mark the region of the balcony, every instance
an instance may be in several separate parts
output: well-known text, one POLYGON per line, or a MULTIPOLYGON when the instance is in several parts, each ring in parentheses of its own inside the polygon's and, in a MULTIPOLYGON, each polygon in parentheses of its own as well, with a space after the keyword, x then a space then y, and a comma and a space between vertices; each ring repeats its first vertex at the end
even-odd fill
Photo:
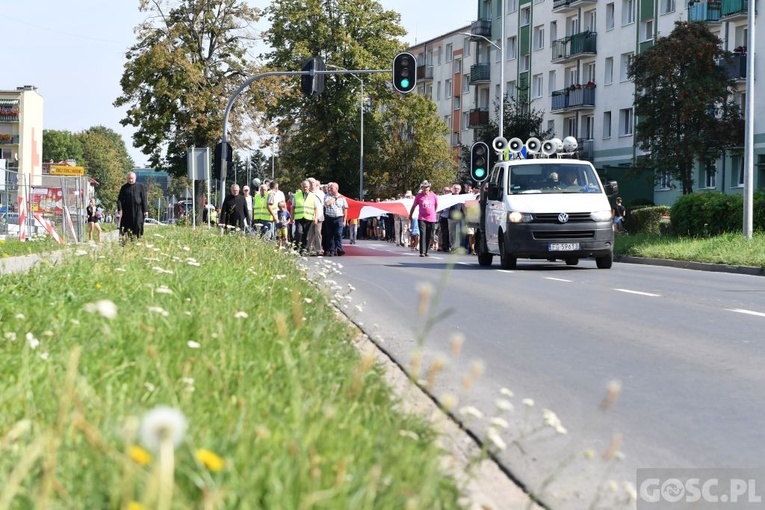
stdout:
POLYGON ((719 22, 721 15, 721 5, 720 1, 706 1, 702 2, 689 3, 689 21, 691 22, 696 21, 719 22))
POLYGON ((748 0, 722 0, 721 7, 721 20, 726 21, 732 21, 743 20, 747 18, 748 0))
POLYGON ((597 32, 586 31, 553 41, 552 46, 552 62, 557 63, 562 63, 575 58, 579 58, 585 56, 592 56, 596 55, 597 37, 597 32))
POLYGON ((556 113, 584 110, 592 110, 595 106, 595 88, 590 88, 586 86, 580 86, 580 88, 568 88, 555 91, 552 93, 551 112, 556 113))
POLYGON ((492 27, 492 23, 490 19, 479 19, 479 20, 472 22, 470 31, 471 35, 477 37, 470 37, 474 41, 483 40, 482 37, 491 38, 492 27))
POLYGON ((470 69, 470 78, 469 85, 483 84, 490 83, 491 75, 491 64, 473 64, 470 69))
POLYGON ((733 53, 731 61, 727 62, 723 60, 718 64, 726 73, 729 78, 736 80, 745 80, 747 73, 747 57, 746 53, 733 53))
POLYGON ((417 81, 429 81, 433 80, 433 65, 417 65, 417 81))
POLYGON ((1 134, 0 134, 0 145, 18 145, 19 143, 19 135, 1 134))
POLYGON ((480 108, 478 109, 473 109, 469 111, 468 128, 471 129, 475 129, 482 126, 488 124, 489 118, 489 112, 488 108, 480 108))
POLYGON ((554 0, 552 10, 553 13, 565 13, 572 12, 576 11, 579 7, 584 7, 597 4, 597 0, 554 0))

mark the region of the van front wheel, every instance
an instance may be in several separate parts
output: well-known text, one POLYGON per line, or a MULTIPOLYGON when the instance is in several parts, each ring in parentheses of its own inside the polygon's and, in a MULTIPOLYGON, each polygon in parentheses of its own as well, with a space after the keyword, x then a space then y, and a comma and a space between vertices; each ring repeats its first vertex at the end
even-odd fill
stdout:
POLYGON ((597 268, 602 269, 609 269, 612 267, 613 259, 613 254, 609 253, 608 255, 600 257, 596 257, 596 264, 597 268))
POLYGON ((510 256, 507 252, 505 247, 504 236, 501 236, 499 244, 500 254, 500 265, 502 269, 515 269, 517 265, 517 258, 510 256))

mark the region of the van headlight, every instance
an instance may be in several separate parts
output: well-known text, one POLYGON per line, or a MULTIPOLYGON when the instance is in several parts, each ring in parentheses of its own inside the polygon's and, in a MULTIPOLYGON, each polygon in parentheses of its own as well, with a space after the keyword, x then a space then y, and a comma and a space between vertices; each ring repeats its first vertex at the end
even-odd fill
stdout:
POLYGON ((522 213, 517 211, 513 211, 508 214, 508 221, 511 223, 525 223, 533 221, 533 215, 529 213, 522 213))
POLYGON ((600 211, 595 211, 591 212, 591 219, 596 222, 600 222, 609 221, 612 219, 612 212, 609 210, 604 210, 600 211))

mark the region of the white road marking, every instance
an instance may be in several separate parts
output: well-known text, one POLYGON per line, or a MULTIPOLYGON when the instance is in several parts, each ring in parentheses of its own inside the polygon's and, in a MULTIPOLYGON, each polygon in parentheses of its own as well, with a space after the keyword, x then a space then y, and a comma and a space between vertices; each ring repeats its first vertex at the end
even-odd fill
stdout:
POLYGON ((572 280, 560 278, 550 277, 546 277, 544 278, 550 280, 555 281, 572 283, 572 280))
POLYGON ((757 316, 761 317, 765 317, 765 313, 759 312, 743 309, 726 309, 726 310, 738 313, 757 316))
POLYGON ((614 290, 621 292, 632 294, 640 295, 650 297, 662 297, 658 294, 650 293, 637 291, 626 289, 615 288, 614 290))
POLYGON ((512 274, 514 274, 515 271, 513 270, 507 270, 499 269, 498 272, 512 274))

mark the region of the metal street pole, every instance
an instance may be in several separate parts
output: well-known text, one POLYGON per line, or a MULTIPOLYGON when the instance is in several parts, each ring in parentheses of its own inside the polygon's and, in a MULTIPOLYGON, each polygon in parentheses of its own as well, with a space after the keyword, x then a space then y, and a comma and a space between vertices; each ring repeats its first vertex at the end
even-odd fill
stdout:
POLYGON ((754 167, 753 163, 754 151, 754 81, 755 31, 754 0, 749 0, 747 11, 747 34, 748 38, 747 45, 747 64, 745 118, 745 158, 743 199, 744 203, 743 220, 743 234, 746 239, 751 239, 753 234, 753 203, 754 167))
MULTIPOLYGON (((349 74, 360 82, 360 151, 359 174, 360 183, 359 184, 359 200, 363 202, 363 174, 364 152, 364 81, 359 77, 352 73, 349 74)), ((327 67, 333 68, 345 71, 349 71, 342 67, 329 64, 326 64, 327 67)))

